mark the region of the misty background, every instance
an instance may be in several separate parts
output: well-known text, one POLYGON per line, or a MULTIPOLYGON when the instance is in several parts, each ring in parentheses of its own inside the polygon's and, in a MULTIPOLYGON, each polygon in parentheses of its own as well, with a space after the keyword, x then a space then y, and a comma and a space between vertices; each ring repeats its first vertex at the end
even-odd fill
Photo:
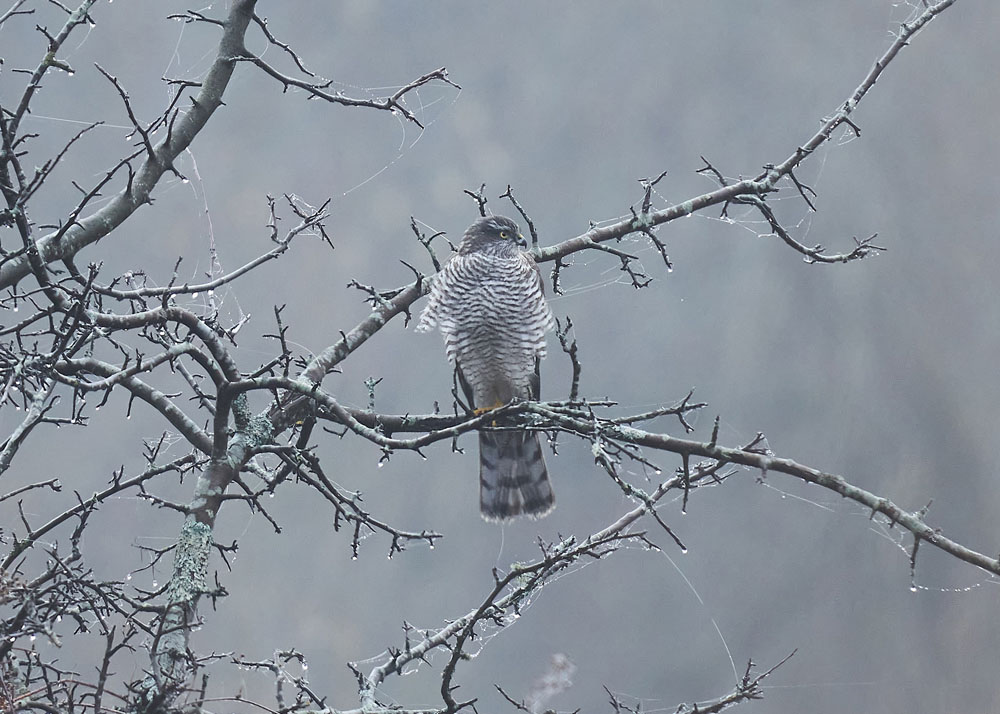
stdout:
MULTIPOLYGON (((623 216, 643 197, 638 180, 668 171, 653 195, 658 208, 711 190, 700 155, 729 177, 749 176, 788 157, 853 90, 915 7, 886 0, 630 3, 304 2, 259 4, 271 31, 347 95, 382 96, 443 65, 462 90, 435 84, 409 99, 425 131, 385 113, 308 101, 247 64, 238 67, 222 106, 177 165, 189 182, 166 176, 148 205, 76 261, 103 263, 101 279, 140 269, 165 285, 179 256, 181 279, 203 280, 214 249, 227 272, 270 248, 266 195, 294 194, 314 206, 330 197, 332 250, 320 240, 297 239, 288 254, 197 303, 250 322, 240 331, 239 366, 248 371, 276 355, 273 306, 283 304, 289 339, 305 354, 319 352, 370 312, 349 280, 391 289, 413 277, 401 260, 431 272, 430 260, 409 229, 410 217, 456 242, 478 211, 464 191, 485 183, 493 212, 514 215, 500 195, 510 184, 547 245, 623 216)), ((934 499, 927 520, 961 543, 989 554, 1000 551, 996 435, 1000 431, 999 184, 1000 4, 965 0, 943 13, 904 50, 852 117, 863 133, 840 132, 796 173, 819 193, 814 214, 789 187, 770 199, 798 241, 844 253, 873 232, 887 253, 847 265, 807 265, 753 214, 734 206, 725 222, 716 208, 660 229, 675 268, 669 273, 644 239, 619 247, 640 255, 653 284, 637 292, 606 253, 576 254, 551 305, 558 317, 572 316, 583 366, 581 395, 613 398, 632 413, 672 403, 690 391, 707 403, 693 437, 708 441, 715 415, 721 415, 720 443, 738 447, 762 431, 774 453, 829 472, 915 511, 934 499)), ((813 485, 743 470, 720 486, 695 491, 684 516, 677 501, 659 511, 690 549, 683 555, 651 523, 649 535, 665 553, 631 550, 571 572, 547 587, 517 622, 457 669, 462 696, 480 696, 480 711, 505 710, 493 682, 522 697, 558 652, 576 663, 575 685, 548 704, 560 710, 607 711, 605 686, 652 712, 727 693, 750 657, 764 668, 799 650, 765 685, 765 700, 741 705, 744 712, 999 712, 997 579, 923 546, 912 593, 907 538, 874 524, 865 510, 813 485)), ((465 435, 462 456, 442 442, 420 455, 398 452, 380 468, 378 447, 318 431, 313 440, 337 484, 365 492, 368 510, 399 528, 443 532, 434 550, 416 546, 387 560, 388 541, 372 536, 352 561, 349 533, 333 531, 330 510, 304 488, 286 484, 268 504, 283 533, 238 503, 221 510, 217 541, 239 541, 239 553, 218 574, 229 593, 193 638, 194 647, 261 659, 292 645, 307 655, 312 686, 339 709, 357 706, 355 678, 346 666, 402 644, 402 621, 432 629, 475 608, 493 585, 491 569, 536 556, 535 539, 588 534, 617 518, 630 504, 592 458, 589 443, 560 436, 558 456, 547 457, 559 506, 550 517, 501 527, 479 519, 475 436, 465 435)), ((80 200, 71 180, 89 186, 132 147, 119 95, 93 64, 119 77, 143 122, 160 116, 172 96, 160 77, 197 80, 215 56, 219 28, 166 19, 189 4, 117 2, 94 7, 95 28, 73 36, 64 55, 76 74, 51 73, 27 118, 38 157, 54 154, 86 121, 107 121, 75 146, 32 207, 35 221, 56 224, 80 200)), ((145 407, 115 396, 84 429, 37 430, 9 472, 12 483, 57 475, 67 487, 57 499, 25 499, 26 513, 56 513, 105 484, 116 467, 140 468, 142 438, 156 438, 165 424, 145 407)), ((388 414, 451 408, 451 374, 439 336, 415 335, 398 317, 323 382, 343 405, 368 406, 367 378, 376 378, 375 408, 388 414)), ((121 497, 92 518, 83 549, 97 573, 117 579, 146 562, 135 546, 165 547, 176 537, 182 518, 121 497)), ((0 31, 0 90, 7 103, 46 50, 33 24, 59 26, 63 12, 44 7, 0 31)), ((389 680, 382 693, 408 706, 437 702, 440 669, 389 680)), ((542 398, 565 398, 571 369, 553 334, 542 376, 542 398)), ((213 689, 266 694, 273 684, 257 674, 215 674, 213 689)), ((63 661, 94 668, 88 642, 68 642, 63 661)), ((683 437, 677 422, 663 418, 649 428, 683 437)), ((170 577, 164 567, 135 576, 147 585, 170 577)), ((668 454, 646 454, 666 472, 680 464, 668 454)), ((264 58, 290 72, 293 65, 272 46, 264 58)), ((4 409, 0 424, 8 433, 21 417, 4 409)), ((196 9, 221 18, 227 6, 217 2, 196 9)), ((162 493, 190 494, 187 483, 162 485, 162 493)), ((252 28, 248 47, 263 52, 265 40, 252 28)))

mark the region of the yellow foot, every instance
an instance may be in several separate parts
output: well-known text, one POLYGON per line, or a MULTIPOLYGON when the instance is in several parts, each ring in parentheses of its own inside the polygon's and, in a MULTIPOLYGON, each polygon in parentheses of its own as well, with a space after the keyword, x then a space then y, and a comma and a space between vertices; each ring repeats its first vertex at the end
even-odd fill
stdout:
POLYGON ((495 404, 489 407, 481 408, 477 408, 473 410, 473 413, 478 416, 498 408, 504 406, 504 403, 498 400, 495 404))
MULTIPOLYGON (((473 410, 474 414, 478 416, 504 406, 504 403, 498 400, 495 404, 489 407, 481 408, 477 408, 473 410)), ((497 427, 497 422, 493 421, 490 425, 493 427, 497 427)))

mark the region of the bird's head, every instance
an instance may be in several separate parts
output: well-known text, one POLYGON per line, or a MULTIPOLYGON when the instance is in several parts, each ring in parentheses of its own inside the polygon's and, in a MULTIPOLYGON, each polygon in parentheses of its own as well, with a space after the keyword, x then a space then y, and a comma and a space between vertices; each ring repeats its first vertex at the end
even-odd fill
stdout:
POLYGON ((502 216, 487 216, 477 220, 466 230, 459 250, 460 254, 481 251, 487 251, 499 254, 508 254, 517 253, 521 247, 528 246, 516 222, 509 218, 502 216))

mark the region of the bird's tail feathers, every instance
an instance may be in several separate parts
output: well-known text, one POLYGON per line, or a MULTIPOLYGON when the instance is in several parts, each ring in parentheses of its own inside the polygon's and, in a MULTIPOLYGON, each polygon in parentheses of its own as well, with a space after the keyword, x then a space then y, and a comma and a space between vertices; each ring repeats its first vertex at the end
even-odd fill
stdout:
POLYGON ((480 459, 480 500, 481 514, 486 520, 503 521, 522 515, 537 518, 547 515, 555 506, 554 494, 550 483, 538 433, 524 430, 505 431, 480 431, 479 437, 480 459))

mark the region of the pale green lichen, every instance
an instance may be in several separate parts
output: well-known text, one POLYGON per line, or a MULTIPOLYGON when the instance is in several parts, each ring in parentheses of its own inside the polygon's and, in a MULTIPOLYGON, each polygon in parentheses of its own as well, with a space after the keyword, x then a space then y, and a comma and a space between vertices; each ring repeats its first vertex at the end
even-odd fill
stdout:
POLYGON ((632 223, 632 229, 641 230, 645 228, 651 228, 654 224, 651 214, 647 212, 643 212, 635 217, 632 223))
POLYGON ((243 436, 247 444, 251 448, 264 444, 270 443, 273 437, 273 423, 263 414, 253 415, 250 410, 249 403, 246 393, 242 393, 233 398, 232 410, 239 434, 243 436))
POLYGON ((174 560, 174 572, 169 585, 168 600, 171 604, 178 603, 192 603, 201 594, 206 591, 205 583, 208 561, 212 543, 212 529, 209 525, 190 519, 183 526, 179 535, 174 560))
POLYGON ((634 443, 640 442, 646 433, 636 429, 625 425, 618 425, 616 429, 621 438, 634 443))
POLYGON ((695 210, 693 200, 688 200, 677 205, 677 210, 680 211, 680 215, 691 215, 695 210))
POLYGON ((249 421, 246 430, 247 437, 251 445, 255 447, 264 444, 270 443, 273 437, 273 425, 270 419, 264 414, 254 415, 249 421))
POLYGON ((232 405, 232 411, 237 425, 241 425, 249 423, 252 417, 246 392, 242 392, 233 398, 232 405))

